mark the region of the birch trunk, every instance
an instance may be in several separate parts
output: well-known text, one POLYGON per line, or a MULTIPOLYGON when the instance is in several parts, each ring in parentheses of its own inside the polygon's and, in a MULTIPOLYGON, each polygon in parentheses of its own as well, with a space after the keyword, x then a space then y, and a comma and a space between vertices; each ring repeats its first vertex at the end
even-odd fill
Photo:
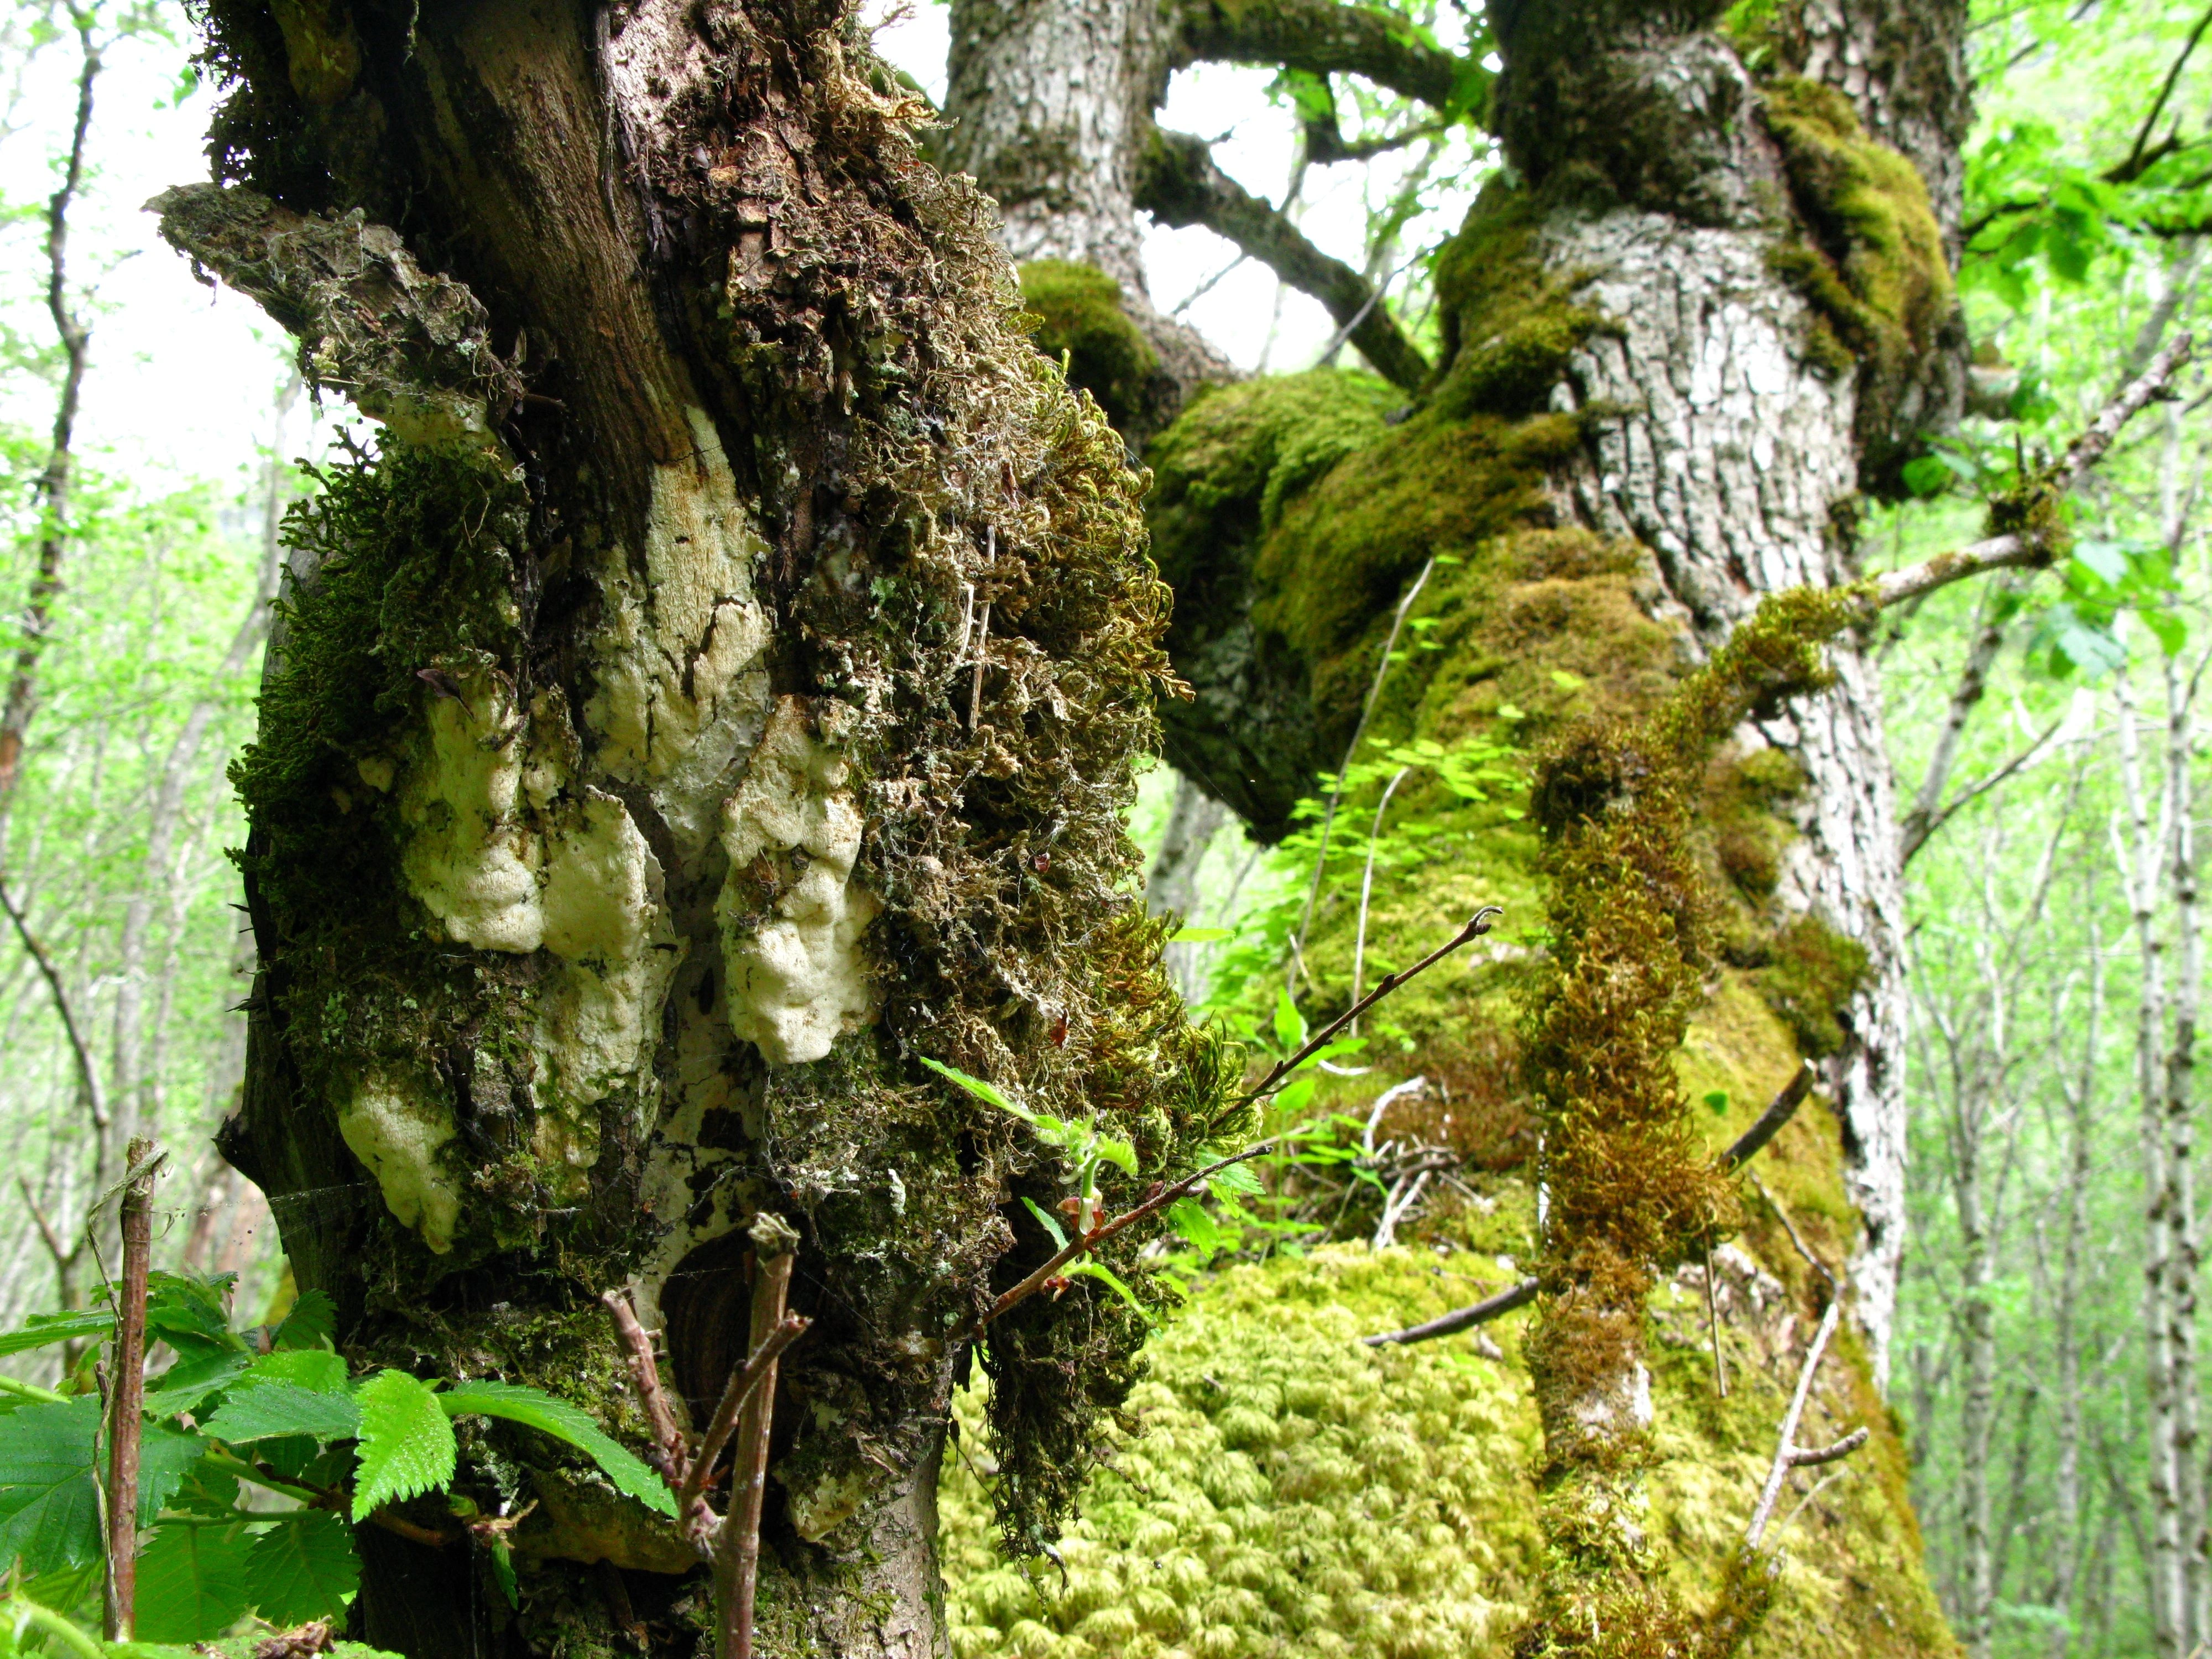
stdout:
MULTIPOLYGON (((923 1072, 927 1054, 1133 1141, 1148 1182, 1212 1134, 1218 1056, 1180 1022, 1121 825, 1149 726, 1165 598, 1148 572, 1126 451, 1030 346, 989 204, 920 161, 909 103, 838 5, 479 3, 421 11, 214 0, 209 53, 234 82, 211 146, 227 182, 163 198, 164 234, 301 337, 302 368, 384 423, 380 448, 296 520, 284 625, 268 649, 259 737, 241 760, 248 904, 259 953, 243 1104, 221 1145, 270 1197, 301 1285, 333 1295, 347 1352, 428 1374, 505 1376, 574 1397, 633 1440, 642 1428, 599 1294, 627 1284, 690 1412, 708 1406, 745 1345, 745 1224, 773 1211, 802 1235, 792 1303, 816 1322, 779 1368, 760 1578, 763 1650, 941 1656, 933 1488, 951 1387, 969 1368, 969 1322, 1051 1250, 1029 1209, 1058 1201, 1060 1166, 1017 1122, 923 1072)), ((490 1513, 537 1504, 515 1535, 522 1601, 512 1615, 478 1562, 367 1528, 353 1634, 412 1656, 607 1650, 643 1607, 657 1649, 689 1653, 707 1616, 705 1583, 683 1537, 532 1442, 493 1439, 467 1449, 459 1486, 490 1513)), ((1084 1474, 1099 1420, 1128 1388, 1142 1322, 1087 1284, 991 1328, 1005 1522, 1022 1536, 1048 1528, 1084 1474)))

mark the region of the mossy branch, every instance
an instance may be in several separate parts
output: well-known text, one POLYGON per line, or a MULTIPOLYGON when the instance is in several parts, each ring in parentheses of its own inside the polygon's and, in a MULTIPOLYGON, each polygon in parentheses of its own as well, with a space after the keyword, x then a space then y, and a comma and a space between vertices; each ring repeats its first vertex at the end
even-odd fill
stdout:
POLYGON ((2053 465, 2035 475, 1992 506, 1991 524, 2002 532, 1913 566, 1874 577, 1868 586, 1872 604, 1880 609, 1919 597, 1956 581, 1997 569, 2045 568, 2067 550, 2070 540, 2057 508, 2106 455, 2126 423, 2142 410, 2167 395, 2172 379, 2193 356, 2193 337, 2185 332, 2168 343, 2142 374, 2122 388, 2053 465))
POLYGON ((1265 3, 1236 3, 1234 0, 1187 0, 1172 12, 1173 68, 1206 60, 1280 68, 1322 75, 1348 73, 1440 109, 1456 105, 1478 110, 1486 100, 1491 72, 1420 38, 1399 17, 1378 8, 1323 0, 1265 0, 1265 3))
POLYGON ((1136 204, 1166 225, 1203 225, 1268 265, 1285 282, 1321 301, 1336 324, 1382 376, 1410 392, 1425 382, 1431 370, 1427 360, 1407 338, 1369 281, 1346 264, 1322 252, 1282 213, 1247 191, 1217 167, 1206 142, 1194 135, 1154 131, 1139 162, 1136 204))

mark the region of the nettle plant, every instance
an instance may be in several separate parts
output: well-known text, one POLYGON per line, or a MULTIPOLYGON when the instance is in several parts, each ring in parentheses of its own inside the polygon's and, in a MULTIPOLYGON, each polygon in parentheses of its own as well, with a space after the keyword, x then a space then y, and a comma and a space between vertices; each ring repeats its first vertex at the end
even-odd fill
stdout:
MULTIPOLYGON (((234 1275, 204 1279, 155 1272, 147 1279, 145 1340, 167 1363, 144 1379, 137 1462, 136 1638, 145 1644, 191 1643, 224 1636, 250 1613, 279 1629, 341 1618, 357 1586, 355 1528, 376 1524, 420 1540, 428 1529, 391 1507, 448 1489, 457 1466, 456 1419, 498 1418, 562 1441, 590 1458, 617 1489, 672 1517, 676 1505, 664 1481, 574 1405, 534 1389, 491 1381, 425 1380, 392 1368, 356 1376, 331 1346, 335 1309, 320 1291, 306 1292, 277 1324, 234 1329, 224 1308, 234 1275)), ((88 1346, 57 1389, 0 1376, 0 1562, 13 1563, 0 1605, 0 1649, 44 1633, 48 1646, 99 1652, 70 1617, 94 1619, 112 1550, 102 1522, 112 1467, 107 1414, 116 1381, 94 1364, 101 1347, 88 1346)), ((0 1357, 55 1345, 97 1345, 115 1331, 110 1307, 34 1317, 0 1340, 0 1357)), ((448 1499, 454 1527, 487 1551, 495 1578, 513 1600, 515 1580, 506 1534, 528 1511, 487 1516, 465 1496, 448 1499)))

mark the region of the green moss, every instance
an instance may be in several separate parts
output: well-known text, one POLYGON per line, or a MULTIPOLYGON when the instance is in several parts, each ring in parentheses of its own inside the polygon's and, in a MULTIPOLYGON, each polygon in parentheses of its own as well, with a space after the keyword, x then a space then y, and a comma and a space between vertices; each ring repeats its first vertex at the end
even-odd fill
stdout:
POLYGON ((1929 359, 1960 325, 1949 264, 1923 178, 1909 159, 1866 134, 1845 95, 1822 82, 1784 77, 1765 88, 1765 120, 1782 152, 1787 178, 1809 236, 1778 246, 1770 257, 1775 271, 1798 289, 1819 312, 1806 348, 1810 359, 1836 366, 1838 345, 1853 356, 1859 368, 1862 474, 1877 491, 1894 495, 1903 489, 1897 470, 1916 452, 1914 434, 1896 429, 1929 359))
POLYGON ((1839 1022, 1840 1014, 1864 983, 1870 961, 1865 946, 1832 928, 1815 915, 1806 914, 1790 921, 1776 934, 1768 948, 1768 961, 1755 975, 1759 991, 1790 1029, 1802 1051, 1809 1057, 1826 1057, 1842 1049, 1846 1035, 1839 1022))
POLYGON ((1118 431, 1146 421, 1159 397, 1158 354, 1122 307, 1121 286, 1110 276, 1090 266, 1062 260, 1039 260, 1023 264, 1018 272, 1024 306, 1038 319, 1035 343, 1049 359, 1066 362, 1068 382, 1090 392, 1118 431))
MULTIPOLYGON (((997 1552, 987 1488, 998 1479, 975 1395, 955 1398, 963 1437, 946 1455, 940 1492, 941 1545, 954 1649, 961 1659, 1140 1659, 1177 1653, 1304 1659, 1499 1659, 1516 1651, 1546 1565, 1546 1498, 1530 1476, 1541 1439, 1521 1345, 1525 1313, 1486 1328, 1496 1358, 1473 1336, 1377 1352, 1356 1339, 1431 1316, 1504 1283, 1534 1249, 1528 1188, 1511 1181, 1492 1188, 1497 1208, 1449 1223, 1445 1250, 1335 1246, 1221 1274, 1164 1322, 1129 1406, 1139 1431, 1091 1474, 1056 1562, 1012 1566, 997 1552)), ((1791 1358, 1808 1327, 1797 1297, 1759 1316, 1740 1309, 1723 1328, 1730 1395, 1715 1395, 1702 1297, 1670 1283, 1654 1297, 1649 1339, 1656 1407, 1640 1508, 1686 1652, 1700 1651, 1723 1616, 1762 1625, 1749 1650, 1799 1659, 1941 1654, 1953 1650, 1917 1563, 1919 1546, 1883 1464, 1863 1463, 1796 1521, 1778 1577, 1741 1583, 1730 1571, 1796 1374, 1791 1358)), ((1899 1454, 1887 1417, 1845 1381, 1859 1370, 1836 1364, 1813 1407, 1818 1430, 1872 1422, 1876 1458, 1899 1454)), ((1809 1162, 1823 1180, 1840 1182, 1832 1133, 1809 1162)))
POLYGON ((1544 213, 1531 192, 1493 184, 1485 188, 1461 230, 1438 255, 1434 281, 1443 332, 1443 371, 1434 398, 1438 411, 1452 416, 1484 412, 1511 416, 1529 415, 1545 407, 1572 353, 1607 325, 1601 313, 1573 301, 1578 274, 1551 269, 1542 260, 1536 234, 1544 213))

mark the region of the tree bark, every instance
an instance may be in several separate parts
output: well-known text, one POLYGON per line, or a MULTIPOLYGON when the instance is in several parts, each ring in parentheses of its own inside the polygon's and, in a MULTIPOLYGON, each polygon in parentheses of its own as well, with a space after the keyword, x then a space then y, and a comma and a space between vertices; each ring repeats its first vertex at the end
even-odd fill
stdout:
MULTIPOLYGON (((384 423, 380 449, 293 520, 289 606, 268 653, 259 736, 241 760, 248 903, 259 952, 243 1106, 221 1144, 270 1196, 301 1287, 327 1290, 356 1360, 539 1383, 643 1437, 599 1293, 621 1284, 666 1341, 674 1393, 702 1412, 744 1350, 741 1226, 771 1208, 800 1231, 793 1304, 815 1323, 780 1367, 760 1569, 760 1643, 766 1652, 942 1653, 933 1492, 951 1389, 972 1357, 949 1338, 1051 1249, 1021 1200, 1057 1201, 1059 1166, 1014 1121, 932 1079, 917 1054, 995 1079, 1036 1110, 1109 1124, 1138 1147, 1146 1183, 1218 1133, 1219 1055, 1180 1021, 1121 827, 1159 681, 1164 596, 1149 574, 1126 450, 1032 350, 988 203, 918 159, 917 120, 840 6, 500 0, 422 11, 216 0, 207 56, 233 82, 212 145, 227 182, 162 198, 164 234, 301 337, 302 369, 384 423)), ((514 1614, 465 1558, 367 1531, 355 1634, 414 1656, 564 1650, 617 1641, 615 1617, 565 1561, 611 1562, 672 1654, 708 1625, 705 1581, 673 1529, 522 1439, 467 1446, 459 1484, 488 1511, 538 1504, 513 1540, 525 1567, 514 1614)), ((1045 1537, 1085 1469, 1099 1416, 1127 1391, 1142 1322, 1087 1284, 992 1328, 1005 1524, 1045 1537)))

